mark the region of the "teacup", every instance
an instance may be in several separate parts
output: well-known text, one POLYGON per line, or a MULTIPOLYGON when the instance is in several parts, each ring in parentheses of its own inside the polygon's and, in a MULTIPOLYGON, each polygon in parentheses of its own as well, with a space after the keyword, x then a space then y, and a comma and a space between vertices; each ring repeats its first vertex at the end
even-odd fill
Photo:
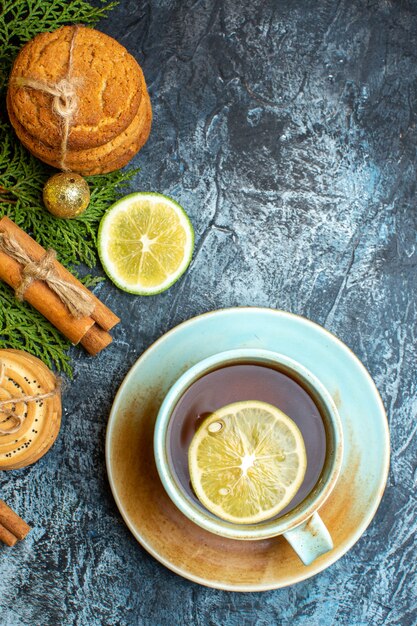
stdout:
POLYGON ((333 548, 332 539, 318 512, 335 485, 341 468, 343 453, 343 438, 341 422, 337 409, 330 395, 322 383, 300 363, 284 355, 261 349, 242 348, 219 353, 204 359, 188 369, 171 387, 160 408, 155 425, 154 438, 154 452, 157 469, 164 488, 173 502, 184 515, 205 530, 227 538, 239 540, 258 540, 283 535, 306 566, 315 559, 333 548), (324 427, 325 445, 325 454, 322 468, 315 482, 300 502, 293 501, 278 517, 255 524, 236 524, 220 519, 205 509, 180 478, 173 456, 171 441, 173 429, 172 417, 178 404, 193 384, 207 374, 235 364, 253 364, 271 368, 291 378, 306 392, 318 410, 324 427))

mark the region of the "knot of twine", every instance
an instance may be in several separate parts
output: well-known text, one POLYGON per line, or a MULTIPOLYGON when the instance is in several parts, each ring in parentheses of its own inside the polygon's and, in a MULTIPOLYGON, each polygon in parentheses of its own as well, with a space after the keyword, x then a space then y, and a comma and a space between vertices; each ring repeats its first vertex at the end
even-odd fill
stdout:
POLYGON ((54 84, 50 84, 36 79, 28 78, 22 76, 15 79, 15 84, 20 87, 27 87, 49 94, 53 97, 52 109, 60 119, 62 127, 60 151, 60 168, 66 172, 68 169, 65 164, 69 133, 73 118, 78 108, 76 93, 75 89, 77 81, 71 79, 73 58, 73 54, 78 26, 74 26, 70 45, 69 54, 67 76, 54 84))
POLYGON ((59 276, 54 264, 56 257, 56 253, 53 249, 49 249, 39 261, 33 260, 14 238, 5 232, 0 232, 0 250, 23 266, 21 270, 22 279, 20 284, 14 292, 18 300, 23 301, 25 292, 32 282, 36 280, 43 280, 53 292, 55 292, 59 298, 66 306, 73 317, 77 319, 91 314, 94 308, 94 303, 90 297, 82 288, 63 279, 59 276))
MULTIPOLYGON (((12 419, 16 425, 9 429, 4 429, 0 427, 0 436, 14 434, 18 432, 22 426, 26 418, 26 415, 16 415, 14 411, 9 409, 3 408, 7 405, 13 405, 13 407, 18 404, 44 400, 52 397, 59 393, 61 388, 61 383, 60 379, 56 379, 56 385, 51 391, 42 394, 26 395, 19 396, 0 401, 0 424, 12 419), (1 420, 2 414, 4 416, 1 420)), ((0 387, 1 387, 5 373, 5 364, 0 361, 0 387)))

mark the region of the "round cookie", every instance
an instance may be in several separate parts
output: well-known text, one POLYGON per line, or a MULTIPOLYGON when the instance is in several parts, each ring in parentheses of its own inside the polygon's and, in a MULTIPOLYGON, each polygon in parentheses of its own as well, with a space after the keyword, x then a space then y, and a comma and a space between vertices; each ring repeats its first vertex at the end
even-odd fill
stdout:
MULTIPOLYGON (((106 173, 120 168, 127 164, 146 142, 150 133, 152 118, 152 109, 143 74, 139 67, 141 95, 141 102, 137 113, 128 127, 110 142, 94 148, 82 150, 68 150, 65 159, 67 169, 85 175, 90 175, 106 173)), ((37 157, 54 167, 60 168, 61 155, 58 150, 49 147, 35 140, 18 121, 14 114, 13 104, 8 93, 7 101, 10 119, 21 142, 37 157)))
POLYGON ((10 409, 22 422, 15 433, 16 420, 0 412, 1 428, 4 432, 0 433, 0 470, 5 470, 21 468, 33 463, 45 454, 54 442, 59 432, 62 412, 60 394, 56 389, 57 382, 55 377, 45 364, 35 357, 23 351, 3 349, 0 353, 0 400, 4 401, 25 396, 35 396, 55 392, 50 397, 39 400, 16 403, 12 405, 5 405, 5 408, 10 409))
POLYGON ((136 61, 120 43, 99 31, 81 26, 65 26, 53 32, 39 34, 25 45, 15 60, 9 81, 8 102, 14 117, 36 143, 41 143, 59 152, 62 138, 62 120, 55 112, 53 106, 54 96, 37 88, 21 85, 22 80, 31 79, 47 85, 56 85, 63 79, 68 79, 74 91, 76 100, 76 111, 72 116, 67 146, 68 150, 93 148, 107 143, 124 131, 131 123, 136 115, 142 98, 140 68, 136 61))

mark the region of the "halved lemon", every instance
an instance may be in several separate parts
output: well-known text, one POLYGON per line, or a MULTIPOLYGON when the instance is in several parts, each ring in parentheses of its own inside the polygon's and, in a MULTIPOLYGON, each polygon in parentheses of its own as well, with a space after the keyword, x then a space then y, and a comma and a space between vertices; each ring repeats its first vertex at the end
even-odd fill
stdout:
POLYGON ((254 524, 273 517, 288 505, 302 484, 307 466, 306 450, 301 432, 295 423, 279 409, 267 403, 256 401, 243 401, 228 405, 216 411, 204 420, 191 441, 188 457, 191 482, 197 497, 206 508, 221 519, 236 523, 254 524))
POLYGON ((111 280, 120 288, 128 292, 141 295, 150 295, 162 292, 172 285, 186 270, 191 260, 194 242, 194 232, 190 220, 180 205, 170 198, 161 194, 146 192, 138 192, 126 196, 111 206, 101 221, 98 236, 98 252, 104 269, 111 280))

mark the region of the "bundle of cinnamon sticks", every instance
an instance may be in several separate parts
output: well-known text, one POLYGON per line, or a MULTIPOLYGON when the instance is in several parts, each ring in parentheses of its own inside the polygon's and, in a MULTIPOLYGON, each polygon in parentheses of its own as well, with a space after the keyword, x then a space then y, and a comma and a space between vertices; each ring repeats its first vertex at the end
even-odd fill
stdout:
POLYGON ((15 545, 20 540, 24 539, 31 529, 29 525, 16 514, 4 501, 0 500, 0 541, 11 547, 15 545))
MULTIPOLYGON (((49 260, 54 279, 70 291, 72 289, 91 304, 88 315, 75 316, 59 295, 52 290, 47 281, 32 279, 28 281, 28 285, 24 289, 23 298, 27 301, 43 315, 74 344, 80 343, 90 354, 95 355, 111 343, 112 338, 108 331, 121 320, 85 287, 67 270, 57 260, 49 260)), ((21 287, 26 267, 30 265, 41 265, 48 252, 7 217, 3 217, 0 221, 0 236, 2 240, 12 243, 14 247, 24 253, 20 257, 29 258, 28 263, 18 261, 19 255, 14 255, 5 245, 0 248, 0 278, 14 289, 18 291, 21 287)))

